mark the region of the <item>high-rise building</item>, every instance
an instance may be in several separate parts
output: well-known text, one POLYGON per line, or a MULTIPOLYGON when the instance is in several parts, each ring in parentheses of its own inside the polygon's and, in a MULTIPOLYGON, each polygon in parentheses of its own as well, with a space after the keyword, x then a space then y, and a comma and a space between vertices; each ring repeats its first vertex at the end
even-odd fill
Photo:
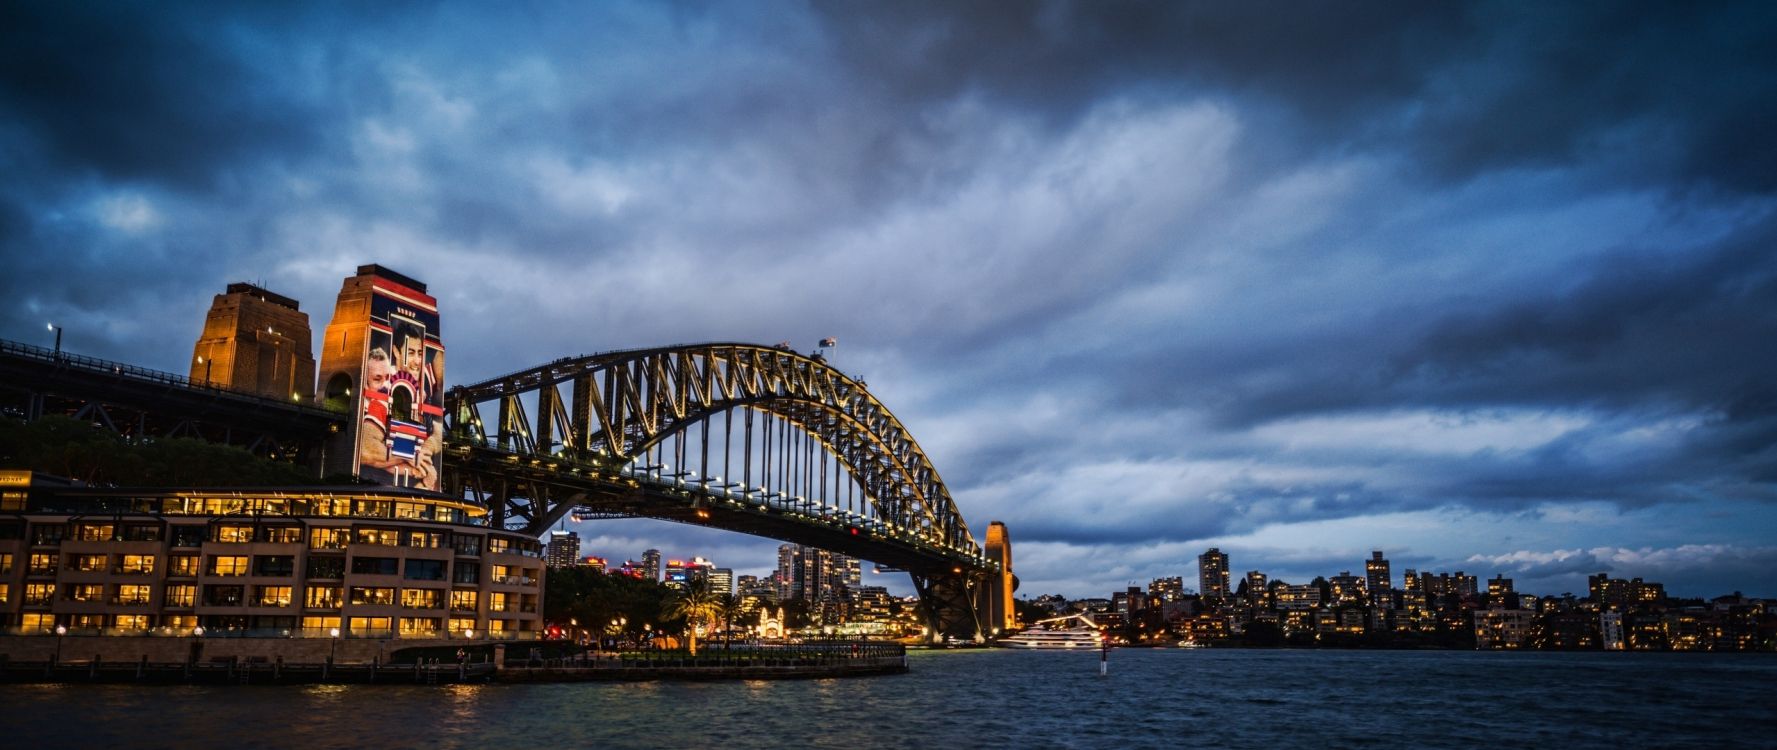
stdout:
POLYGON ((1365 562, 1366 582, 1370 591, 1374 592, 1393 588, 1389 561, 1383 557, 1383 552, 1378 550, 1372 552, 1372 558, 1365 562))
POLYGON ((1268 577, 1265 573, 1256 570, 1245 573, 1248 595, 1248 605, 1255 607, 1269 607, 1271 603, 1270 591, 1267 587, 1268 577))
POLYGON ((1162 604, 1180 601, 1183 595, 1182 577, 1169 577, 1152 579, 1148 587, 1148 593, 1151 600, 1162 604))
POLYGON ((607 562, 605 558, 596 556, 588 556, 583 558, 580 564, 590 568, 600 573, 606 572, 607 568, 607 562))
POLYGON ((861 564, 856 558, 805 545, 786 544, 779 546, 776 588, 780 602, 795 599, 812 602, 833 598, 861 584, 861 564))
POLYGON ((734 594, 734 576, 731 568, 709 568, 707 575, 711 592, 720 595, 734 594))
POLYGON ((1366 600, 1363 578, 1353 575, 1348 571, 1344 571, 1328 580, 1333 604, 1362 603, 1366 600))
POLYGON ((1210 548, 1207 552, 1199 556, 1200 593, 1205 600, 1226 600, 1230 592, 1229 564, 1227 555, 1220 552, 1218 548, 1210 548))
POLYGON ((564 568, 571 567, 579 563, 580 540, 576 531, 551 531, 546 551, 546 563, 549 568, 564 568))
POLYGON ((1627 611, 1639 605, 1659 605, 1664 603, 1665 597, 1662 583, 1644 582, 1640 577, 1628 580, 1610 578, 1605 572, 1592 576, 1588 576, 1588 588, 1591 599, 1603 610, 1616 610, 1627 611))
POLYGON ((671 559, 666 562, 662 575, 661 582, 670 587, 679 588, 685 587, 692 579, 691 564, 683 560, 671 559))
POLYGON ((235 282, 214 298, 202 333, 195 346, 190 371, 191 381, 282 400, 312 402, 315 386, 315 362, 312 352, 311 330, 307 314, 300 311, 298 302, 251 284, 235 282))
POLYGON ((803 598, 800 583, 800 546, 793 544, 782 544, 778 549, 777 569, 773 572, 775 596, 778 602, 785 602, 803 598))
POLYGON ((657 549, 649 549, 644 552, 642 564, 642 572, 645 580, 660 582, 662 573, 661 562, 661 552, 657 549))

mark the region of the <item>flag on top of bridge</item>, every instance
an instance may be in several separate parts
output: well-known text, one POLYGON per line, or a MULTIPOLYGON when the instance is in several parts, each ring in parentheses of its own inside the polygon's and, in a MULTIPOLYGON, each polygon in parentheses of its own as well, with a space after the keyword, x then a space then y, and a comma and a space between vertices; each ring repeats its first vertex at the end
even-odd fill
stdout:
POLYGON ((832 348, 837 346, 837 340, 833 337, 829 337, 821 339, 819 346, 822 348, 832 348))

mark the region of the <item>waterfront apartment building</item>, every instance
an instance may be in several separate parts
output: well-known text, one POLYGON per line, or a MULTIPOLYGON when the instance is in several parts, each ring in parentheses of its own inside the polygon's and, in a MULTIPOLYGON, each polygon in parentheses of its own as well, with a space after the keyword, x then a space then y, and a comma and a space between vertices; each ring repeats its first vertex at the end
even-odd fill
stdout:
POLYGON ((1212 548, 1198 557, 1200 578, 1200 593, 1204 600, 1226 600, 1230 593, 1230 580, 1228 556, 1217 548, 1212 548))
POLYGON ((1395 587, 1395 582, 1388 571, 1388 558, 1384 558, 1382 549, 1374 549, 1370 554, 1370 560, 1363 561, 1363 577, 1366 586, 1370 586, 1370 592, 1383 592, 1395 587))
POLYGON ((1162 603, 1168 603, 1182 601, 1183 597, 1182 577, 1172 576, 1152 579, 1148 587, 1148 594, 1151 601, 1162 603))
POLYGON ((90 488, 18 470, 0 473, 0 623, 11 633, 47 633, 169 635, 189 634, 367 638, 533 638, 541 631, 543 550, 535 539, 481 525, 485 510, 433 494, 388 487, 171 489, 90 488))

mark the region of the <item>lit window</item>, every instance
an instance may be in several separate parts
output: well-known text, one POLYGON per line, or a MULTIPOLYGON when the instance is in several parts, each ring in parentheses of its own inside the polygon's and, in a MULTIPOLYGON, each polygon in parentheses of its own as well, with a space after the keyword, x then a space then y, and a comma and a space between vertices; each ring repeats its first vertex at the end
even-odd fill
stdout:
POLYGON ((248 543, 253 541, 253 526, 223 525, 216 528, 214 541, 224 543, 248 543))
POLYGON ((155 557, 151 555, 122 555, 120 561, 117 572, 124 574, 152 574, 155 567, 155 557))
POLYGON ((352 635, 360 637, 368 637, 389 634, 391 621, 389 617, 351 617, 349 621, 349 631, 352 635))
POLYGON ((244 556, 211 556, 209 574, 216 576, 244 576, 248 574, 249 557, 244 556))
POLYGON ((265 607, 290 607, 292 586, 256 586, 252 606, 265 607))
POLYGON ((401 606, 406 609, 438 609, 441 604, 441 592, 433 589, 401 589, 401 606))
POLYGON ((77 602, 95 602, 102 601, 103 593, 103 586, 99 584, 77 584, 68 586, 68 599, 77 602))
POLYGON ((351 587, 350 592, 350 600, 352 605, 379 605, 386 606, 395 604, 395 589, 387 587, 351 587))
POLYGON ((200 567, 200 558, 195 555, 177 555, 169 557, 169 576, 178 577, 194 577, 198 574, 200 567))
POLYGON ((399 622, 401 635, 405 637, 418 637, 435 636, 438 632, 438 620, 433 618, 422 618, 402 617, 399 622))
MULTIPOLYGON (((453 590, 451 594, 451 610, 473 611, 477 609, 478 603, 478 591, 453 590)), ((457 629, 453 626, 452 631, 457 629)))
POLYGON ((169 607, 189 608, 194 606, 196 594, 196 586, 189 584, 180 584, 176 585, 168 585, 165 590, 164 606, 169 607))
POLYGON ((341 601, 341 587, 310 586, 306 589, 305 602, 307 607, 321 609, 336 609, 340 607, 341 601))
POLYGON ((310 530, 309 546, 313 549, 329 549, 336 550, 345 548, 349 538, 349 530, 341 528, 315 528, 310 530))
POLYGON ((364 528, 354 529, 354 542, 358 544, 390 546, 400 546, 400 532, 395 530, 364 528))
POLYGON ((150 603, 151 593, 151 586, 143 584, 125 584, 117 586, 117 596, 116 603, 122 605, 144 605, 150 603))
POLYGON ((288 544, 296 544, 302 542, 302 529, 298 527, 271 527, 264 530, 265 541, 269 543, 288 544))

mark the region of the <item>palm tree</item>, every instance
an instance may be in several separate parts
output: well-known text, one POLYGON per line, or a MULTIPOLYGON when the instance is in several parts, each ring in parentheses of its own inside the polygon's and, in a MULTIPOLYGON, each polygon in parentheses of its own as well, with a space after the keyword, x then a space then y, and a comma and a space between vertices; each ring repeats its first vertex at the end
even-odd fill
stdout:
POLYGON ((661 613, 667 618, 683 618, 690 634, 690 654, 696 656, 696 629, 698 625, 711 620, 719 610, 718 596, 710 590, 707 579, 694 579, 688 583, 686 588, 671 595, 661 613))
POLYGON ((745 601, 742 597, 732 594, 723 594, 718 597, 718 610, 724 624, 724 638, 725 648, 731 639, 732 624, 735 617, 744 613, 745 607, 745 601))

